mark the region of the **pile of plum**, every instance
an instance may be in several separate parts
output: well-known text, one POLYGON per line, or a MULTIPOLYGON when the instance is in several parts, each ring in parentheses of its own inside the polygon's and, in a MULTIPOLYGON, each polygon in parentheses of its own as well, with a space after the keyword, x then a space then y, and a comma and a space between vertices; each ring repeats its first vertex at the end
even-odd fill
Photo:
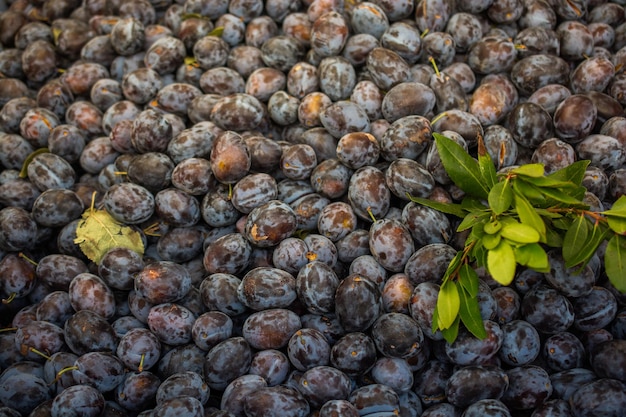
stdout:
POLYGON ((626 298, 608 282, 602 266, 603 246, 585 268, 566 268, 560 252, 551 250, 549 274, 520 268, 511 287, 500 286, 482 270, 478 300, 488 337, 480 341, 463 329, 452 345, 431 328, 442 275, 467 236, 456 232, 459 220, 411 201, 409 195, 445 202, 459 201, 464 193, 450 181, 432 138, 433 131, 452 138, 475 156, 479 136, 499 169, 537 161, 550 173, 579 160, 590 160, 583 182, 589 207, 602 212, 626 191, 626 0, 147 0, 0 0, 0 417, 173 417, 421 417, 620 417, 626 410, 626 298), (101 250, 98 243, 133 232, 141 245, 101 250), (101 224, 84 231, 84 216, 105 213, 101 224), (97 256, 84 249, 88 240, 97 256))

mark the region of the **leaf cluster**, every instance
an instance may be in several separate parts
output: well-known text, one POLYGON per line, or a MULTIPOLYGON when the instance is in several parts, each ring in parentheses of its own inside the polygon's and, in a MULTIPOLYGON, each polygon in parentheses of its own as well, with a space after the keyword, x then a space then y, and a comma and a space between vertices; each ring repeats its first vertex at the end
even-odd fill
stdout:
POLYGON ((484 267, 495 281, 507 286, 513 281, 518 265, 547 273, 550 267, 546 250, 550 248, 560 248, 567 267, 582 267, 589 261, 603 241, 608 240, 604 260, 605 271, 611 283, 620 291, 626 292, 626 196, 620 197, 609 210, 594 213, 583 201, 586 190, 582 182, 589 161, 579 161, 546 176, 543 164, 526 164, 498 172, 480 137, 477 158, 473 157, 454 141, 438 133, 433 133, 436 147, 449 178, 466 193, 460 203, 442 203, 410 196, 411 200, 432 208, 461 218, 457 231, 469 231, 464 248, 453 258, 443 278, 433 319, 433 332, 440 330, 447 341, 451 343, 456 339, 460 322, 478 338, 486 337, 477 299, 479 278, 474 268, 484 267))

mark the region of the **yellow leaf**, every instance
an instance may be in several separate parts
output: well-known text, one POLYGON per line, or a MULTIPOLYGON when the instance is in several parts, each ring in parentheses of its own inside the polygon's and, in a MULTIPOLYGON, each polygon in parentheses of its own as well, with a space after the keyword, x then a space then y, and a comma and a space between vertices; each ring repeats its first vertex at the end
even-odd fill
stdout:
POLYGON ((82 252, 92 261, 99 264, 103 256, 110 250, 117 247, 122 247, 130 249, 142 256, 144 252, 144 247, 141 235, 138 231, 117 221, 105 210, 94 209, 93 205, 83 213, 82 218, 79 222, 76 229, 76 238, 73 243, 78 244, 82 252))

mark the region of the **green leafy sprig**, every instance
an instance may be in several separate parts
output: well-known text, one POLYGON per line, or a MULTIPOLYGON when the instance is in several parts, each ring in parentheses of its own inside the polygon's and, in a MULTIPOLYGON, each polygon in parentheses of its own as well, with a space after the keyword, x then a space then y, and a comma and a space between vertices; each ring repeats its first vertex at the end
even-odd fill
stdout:
POLYGON ((526 164, 498 172, 480 137, 478 143, 478 158, 474 158, 454 141, 438 133, 432 134, 444 167, 450 178, 465 194, 460 203, 442 203, 423 198, 409 196, 412 201, 461 218, 457 231, 469 231, 463 248, 451 261, 443 277, 433 319, 432 332, 440 330, 449 344, 456 340, 460 322, 476 337, 485 339, 486 335, 477 299, 479 284, 479 278, 475 268, 484 267, 494 280, 503 285, 509 285, 513 281, 518 265, 547 273, 550 268, 546 248, 561 248, 566 267, 583 267, 589 261, 603 241, 608 240, 604 258, 605 272, 613 286, 621 292, 626 292, 626 196, 621 196, 610 209, 602 212, 594 212, 583 201, 586 190, 582 183, 589 161, 579 161, 546 176, 543 164, 526 164))

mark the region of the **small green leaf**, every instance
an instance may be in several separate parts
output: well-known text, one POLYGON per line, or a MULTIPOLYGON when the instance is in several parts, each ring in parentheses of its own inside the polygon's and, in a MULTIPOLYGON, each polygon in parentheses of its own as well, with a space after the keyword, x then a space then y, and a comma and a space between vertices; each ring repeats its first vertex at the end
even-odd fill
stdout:
POLYGON ((50 152, 48 148, 39 148, 28 155, 24 161, 21 169, 18 175, 20 179, 21 178, 26 178, 28 175, 28 167, 34 158, 38 155, 44 153, 48 153, 50 152))
POLYGON ((580 201, 584 201, 583 200, 587 191, 587 190, 584 186, 581 186, 577 187, 572 190, 568 191, 568 194, 574 198, 580 201))
POLYGON ((487 261, 487 254, 488 252, 484 246, 483 246, 479 244, 475 245, 471 252, 472 256, 475 261, 477 266, 480 267, 486 267, 487 261))
POLYGON ((607 210, 601 213, 607 216, 617 217, 622 218, 626 218, 626 195, 621 195, 615 202, 612 206, 610 210, 607 210))
POLYGON ((503 285, 508 285, 513 281, 516 268, 516 263, 514 251, 510 244, 505 241, 501 241, 497 247, 487 252, 487 268, 493 279, 503 285))
POLYGON ((500 232, 501 236, 506 239, 510 240, 517 243, 534 243, 539 242, 540 238, 539 232, 532 227, 526 224, 515 222, 517 223, 511 223, 505 224, 500 232))
POLYGON ((449 328, 443 329, 442 328, 441 332, 445 340, 450 344, 454 343, 454 342, 458 336, 460 317, 457 316, 455 320, 449 328))
POLYGON ((479 211, 488 210, 488 207, 484 204, 484 200, 475 197, 470 195, 466 195, 461 202, 461 206, 464 210, 471 211, 479 211))
POLYGON ((590 160, 579 160, 546 176, 547 177, 559 180, 570 181, 577 185, 581 185, 588 165, 590 164, 590 160))
POLYGON ((211 36, 222 37, 223 33, 225 28, 222 26, 217 26, 206 35, 207 36, 211 36))
POLYGON ((419 197, 414 197, 407 193, 408 198, 412 201, 444 213, 454 215, 461 218, 465 216, 467 212, 461 208, 460 204, 448 203, 443 203, 428 199, 419 197))
POLYGON ((523 249, 529 245, 520 245, 522 246, 513 247, 514 252, 516 261, 519 265, 526 266, 529 260, 530 256, 530 255, 527 250, 523 249))
POLYGON ((458 289, 455 281, 446 281, 441 285, 437 301, 438 321, 438 327, 442 330, 449 328, 451 326, 458 315, 460 303, 458 289))
POLYGON ((515 208, 521 223, 531 227, 539 233, 540 237, 540 241, 545 242, 546 240, 546 225, 541 217, 525 196, 516 192, 514 198, 515 208))
POLYGON ((483 245, 485 249, 490 250, 494 249, 500 242, 502 237, 501 234, 497 233, 498 234, 487 234, 483 235, 482 240, 483 245))
MULTIPOLYGON (((468 264, 463 264, 459 270, 458 279, 459 284, 460 284, 470 297, 476 297, 479 291, 479 279, 478 275, 474 269, 468 264)), ((463 291, 459 291, 460 294, 463 291)))
POLYGON ((497 220, 493 220, 493 221, 486 223, 485 222, 484 229, 483 229, 486 234, 494 234, 500 231, 502 227, 502 223, 497 220))
POLYGON ((469 212, 463 219, 457 228, 457 232, 463 231, 468 229, 478 224, 483 222, 489 218, 490 214, 486 212, 478 212, 480 213, 473 212, 469 212))
POLYGON ((199 64, 194 56, 188 56, 184 58, 184 61, 183 61, 185 65, 196 67, 199 67, 199 64))
POLYGON ((475 295, 473 296, 465 291, 465 289, 460 289, 459 293, 460 297, 460 302, 459 317, 467 329, 471 333, 479 339, 483 339, 487 337, 487 335, 482 318, 478 301, 475 295))
POLYGON ((533 163, 535 164, 526 164, 512 169, 510 172, 515 174, 522 175, 529 177, 543 177, 545 172, 543 164, 533 163))
POLYGON ((541 208, 535 208, 536 213, 540 216, 549 219, 559 219, 565 216, 564 215, 557 212, 551 211, 549 209, 541 208))
POLYGON ((566 231, 571 227, 572 221, 571 217, 565 217, 564 215, 564 217, 553 219, 550 223, 551 226, 557 229, 566 231))
POLYGON ((514 248, 515 256, 517 263, 535 270, 539 272, 549 272, 549 263, 547 254, 540 244, 536 243, 531 243, 514 248))
POLYGON ((506 180, 496 183, 490 191, 488 197, 488 201, 491 208, 495 214, 501 214, 510 208, 513 198, 513 192, 511 187, 509 181, 505 179, 506 180))
POLYGON ((546 240, 545 242, 548 246, 557 248, 558 247, 562 247, 563 238, 562 237, 557 231, 552 229, 553 228, 547 228, 546 231, 546 240))
POLYGON ((432 323, 431 327, 431 331, 434 335, 439 329, 439 326, 438 311, 437 307, 435 305, 435 309, 433 310, 432 323))
POLYGON ((558 189, 554 188, 549 188, 545 187, 540 189, 543 194, 547 197, 554 200, 557 204, 562 203, 568 206, 586 209, 588 208, 588 205, 583 204, 579 199, 572 196, 558 189))
POLYGON ((484 142, 482 135, 478 135, 478 161, 481 175, 488 188, 492 188, 497 182, 497 178, 496 169, 491 157, 486 148, 484 142))
POLYGON ((619 235, 614 235, 608 242, 606 249, 604 258, 605 264, 605 271, 612 285, 618 290, 623 293, 626 293, 626 238, 619 235))
POLYGON ((595 223, 591 228, 591 232, 585 242, 580 246, 579 250, 572 254, 566 261, 565 265, 567 268, 571 268, 577 265, 582 264, 582 265, 586 264, 595 253, 600 244, 604 241, 606 237, 610 232, 610 228, 595 223))
POLYGON ((564 235, 562 251, 563 257, 566 263, 575 255, 587 240, 591 225, 584 215, 578 215, 573 221, 571 225, 564 235))
POLYGON ((443 165, 448 175, 456 185, 468 194, 481 198, 487 198, 489 190, 481 175, 478 162, 467 153, 459 144, 439 133, 433 132, 433 137, 443 165))
POLYGON ((524 180, 533 184, 539 187, 552 188, 566 189, 571 190, 577 189, 579 186, 571 181, 554 179, 555 178, 544 176, 536 177, 524 178, 524 180))
POLYGON ((198 13, 184 13, 183 15, 182 13, 181 20, 183 21, 188 20, 193 18, 200 19, 207 18, 198 13))
POLYGON ((58 46, 58 41, 60 36, 63 31, 63 30, 58 27, 55 27, 51 29, 53 39, 55 46, 58 46))
POLYGON ((463 258, 463 253, 462 251, 458 251, 457 253, 450 262, 447 268, 443 278, 443 283, 447 282, 449 277, 455 272, 460 265, 463 258))
POLYGON ((532 205, 541 207, 546 201, 545 196, 541 192, 540 188, 528 182, 523 179, 518 177, 512 179, 512 183, 514 190, 517 194, 522 195, 532 203, 532 205))
POLYGON ((481 240, 485 234, 483 229, 483 225, 482 223, 478 223, 472 228, 470 233, 466 241, 468 240, 477 241, 481 240))
POLYGON ((607 223, 611 230, 618 234, 626 234, 626 219, 624 218, 611 216, 607 215, 607 223))

